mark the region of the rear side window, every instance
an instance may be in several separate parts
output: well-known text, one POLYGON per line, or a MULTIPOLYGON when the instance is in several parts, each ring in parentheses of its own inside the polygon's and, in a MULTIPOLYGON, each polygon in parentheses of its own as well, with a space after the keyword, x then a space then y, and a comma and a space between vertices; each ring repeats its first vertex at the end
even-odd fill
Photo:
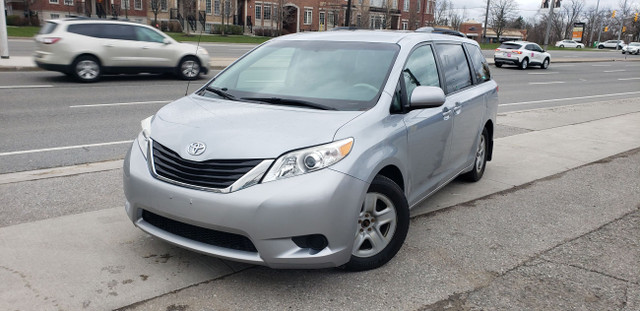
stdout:
POLYGON ((53 32, 59 24, 52 22, 48 22, 44 25, 43 25, 39 32, 39 34, 49 34, 53 32))
POLYGON ((469 66, 462 44, 437 44, 436 48, 443 67, 446 90, 447 93, 455 92, 471 85, 472 83, 469 66))
POLYGON ((521 46, 520 44, 512 43, 504 43, 499 46, 500 49, 509 49, 516 50, 520 48, 521 46))
POLYGON ((74 24, 68 26, 67 31, 72 33, 93 37, 98 37, 98 38, 102 37, 102 25, 100 24, 74 24))
POLYGON ((473 72, 476 78, 477 83, 481 83, 487 81, 491 79, 490 74, 489 66, 485 58, 482 54, 478 46, 470 44, 465 44, 469 53, 470 57, 472 61, 473 68, 473 72))

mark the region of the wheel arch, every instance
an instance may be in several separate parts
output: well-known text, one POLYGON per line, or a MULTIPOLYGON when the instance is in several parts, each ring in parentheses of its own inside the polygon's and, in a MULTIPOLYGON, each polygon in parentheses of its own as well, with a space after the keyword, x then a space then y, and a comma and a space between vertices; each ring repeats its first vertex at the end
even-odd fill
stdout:
POLYGON ((398 167, 394 165, 388 165, 384 167, 375 175, 381 175, 386 177, 390 179, 396 183, 403 191, 404 192, 405 190, 404 177, 402 173, 398 167))
POLYGON ((73 70, 73 66, 78 59, 85 56, 91 57, 96 59, 101 67, 104 67, 103 63, 104 64, 102 59, 97 55, 93 53, 88 52, 85 52, 81 53, 72 58, 72 60, 68 67, 69 72, 72 72, 73 70))
POLYGON ((494 134, 494 125, 492 120, 488 120, 485 124, 483 129, 487 129, 488 136, 487 161, 491 161, 492 159, 493 148, 494 142, 493 138, 494 134))

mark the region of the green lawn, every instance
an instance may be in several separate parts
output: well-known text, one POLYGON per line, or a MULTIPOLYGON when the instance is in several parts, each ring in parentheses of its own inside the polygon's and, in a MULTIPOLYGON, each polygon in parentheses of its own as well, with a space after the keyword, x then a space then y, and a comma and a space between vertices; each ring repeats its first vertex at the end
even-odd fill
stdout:
POLYGON ((14 26, 7 26, 7 33, 9 37, 25 37, 30 38, 36 35, 41 27, 33 26, 20 26, 22 27, 14 26))

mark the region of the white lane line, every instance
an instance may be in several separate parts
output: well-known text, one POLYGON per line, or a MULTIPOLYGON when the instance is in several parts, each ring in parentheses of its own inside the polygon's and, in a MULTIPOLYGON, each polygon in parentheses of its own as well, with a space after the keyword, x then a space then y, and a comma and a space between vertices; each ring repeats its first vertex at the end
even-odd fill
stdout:
POLYGON ((155 104, 166 104, 170 102, 171 101, 146 101, 142 102, 134 102, 116 103, 100 104, 78 105, 74 105, 68 107, 70 108, 89 108, 100 107, 121 106, 134 105, 155 104))
POLYGON ((527 84, 532 85, 541 85, 558 84, 563 84, 566 82, 562 81, 550 81, 548 82, 531 82, 527 84))
POLYGON ((73 149, 79 149, 83 148, 98 147, 114 145, 123 144, 128 144, 133 142, 133 140, 128 140, 126 141, 121 141, 102 143, 91 144, 59 147, 47 148, 41 149, 37 149, 18 151, 0 153, 0 156, 8 156, 25 154, 38 153, 54 151, 68 150, 73 149))
POLYGON ((609 67, 612 65, 603 64, 601 65, 591 65, 594 67, 609 67))
POLYGON ((554 68, 572 67, 576 66, 574 65, 568 64, 562 65, 554 64, 553 67, 554 68))
POLYGON ((18 89, 35 88, 51 88, 54 86, 52 85, 18 85, 14 86, 0 86, 0 89, 18 89))
POLYGON ((552 99, 540 100, 524 102, 509 103, 505 104, 501 104, 498 106, 512 106, 532 104, 549 102, 566 101, 584 99, 598 98, 616 96, 631 95, 640 94, 640 91, 636 91, 632 92, 614 93, 608 94, 604 94, 585 96, 576 97, 562 98, 552 99))
POLYGON ((541 73, 528 73, 528 75, 543 75, 558 74, 558 72, 545 72, 541 73))
POLYGON ((637 78, 622 78, 616 80, 621 81, 636 80, 640 80, 640 77, 635 77, 637 78))
POLYGON ((627 70, 621 69, 619 70, 614 70, 602 71, 605 73, 609 73, 620 72, 624 72, 627 70))

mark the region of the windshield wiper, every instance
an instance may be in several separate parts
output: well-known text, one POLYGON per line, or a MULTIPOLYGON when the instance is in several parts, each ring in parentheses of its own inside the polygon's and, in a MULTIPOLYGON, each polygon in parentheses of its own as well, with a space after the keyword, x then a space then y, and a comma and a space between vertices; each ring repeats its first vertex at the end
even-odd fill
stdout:
POLYGON ((332 107, 303 100, 275 97, 244 97, 240 99, 246 100, 255 101, 271 104, 290 106, 296 106, 312 108, 322 110, 338 110, 332 107))
POLYGON ((207 86, 205 90, 208 91, 212 92, 217 95, 225 99, 232 100, 237 100, 237 98, 233 95, 227 92, 228 89, 226 88, 220 88, 209 86, 207 86))

